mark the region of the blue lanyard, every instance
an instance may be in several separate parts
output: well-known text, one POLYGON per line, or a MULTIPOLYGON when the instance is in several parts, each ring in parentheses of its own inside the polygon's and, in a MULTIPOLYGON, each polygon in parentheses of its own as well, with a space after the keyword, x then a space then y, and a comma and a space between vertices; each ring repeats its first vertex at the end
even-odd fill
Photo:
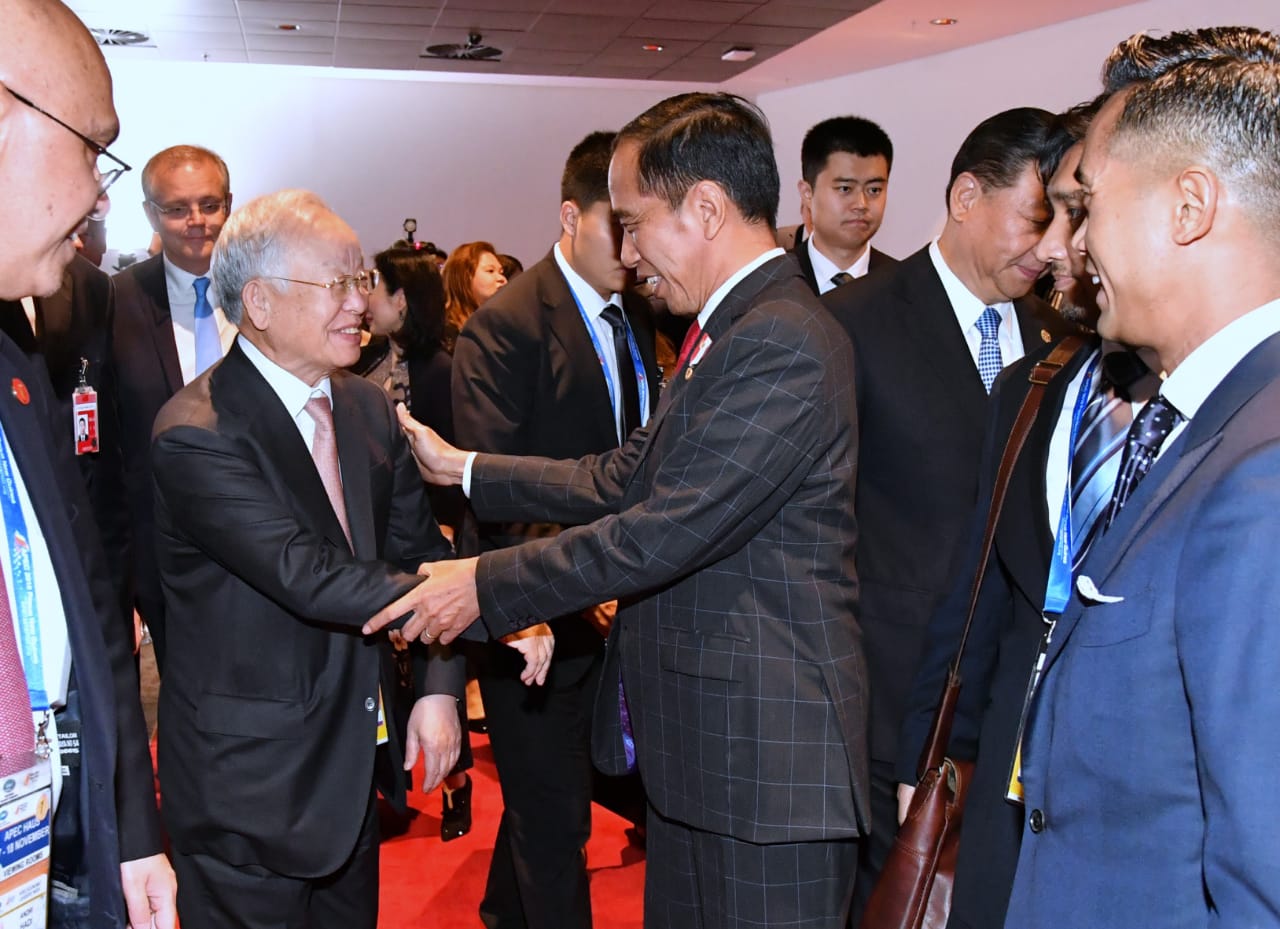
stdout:
POLYGON ((25 517, 19 500, 16 480, 4 431, 0 426, 0 512, 2 512, 9 552, 10 578, 14 588, 14 599, 18 612, 18 637, 32 708, 36 712, 48 711, 49 707, 45 686, 40 629, 36 609, 36 594, 33 556, 29 542, 25 517))
POLYGON ((1064 611, 1070 599, 1073 582, 1073 562, 1075 551, 1072 523, 1072 464, 1082 418, 1093 392, 1093 381, 1101 356, 1099 352, 1091 361, 1085 373, 1074 407, 1069 441, 1067 449, 1067 473, 1060 518, 1051 561, 1044 602, 1044 612, 1059 615, 1064 611))
MULTIPOLYGON (((575 293, 569 288, 591 340, 606 381, 611 404, 616 423, 619 419, 618 403, 621 403, 621 391, 615 391, 612 373, 607 361, 593 321, 588 315, 575 293)), ((644 368, 635 339, 625 312, 623 318, 627 341, 638 387, 641 424, 647 423, 649 405, 649 388, 644 368)))

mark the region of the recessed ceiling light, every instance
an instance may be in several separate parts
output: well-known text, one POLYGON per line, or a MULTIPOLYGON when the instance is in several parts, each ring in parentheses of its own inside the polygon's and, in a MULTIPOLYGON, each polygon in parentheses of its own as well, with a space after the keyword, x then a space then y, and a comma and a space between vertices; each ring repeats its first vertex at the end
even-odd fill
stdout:
POLYGON ((302 30, 302 26, 300 24, 290 23, 281 23, 276 27, 279 31, 292 32, 297 32, 302 30))
POLYGON ((729 62, 736 62, 747 61, 754 57, 756 53, 754 49, 747 47, 735 47, 731 48, 721 55, 721 60, 729 62))
POLYGON ((959 20, 955 18, 947 17, 938 17, 930 20, 930 24, 937 26, 950 26, 958 24, 959 20))
POLYGON ((660 52, 664 51, 664 46, 657 43, 646 43, 641 46, 643 51, 650 52, 660 52))

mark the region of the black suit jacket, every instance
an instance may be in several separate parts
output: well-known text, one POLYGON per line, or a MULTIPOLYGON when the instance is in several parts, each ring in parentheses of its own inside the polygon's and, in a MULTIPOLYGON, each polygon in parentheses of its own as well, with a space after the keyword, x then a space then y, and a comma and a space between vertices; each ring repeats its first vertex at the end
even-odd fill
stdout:
MULTIPOLYGON (((451 555, 426 502, 421 479, 385 392, 357 376, 340 371, 332 376, 334 421, 354 555, 349 547, 303 439, 277 396, 237 345, 226 358, 177 394, 158 417, 153 454, 159 561, 168 609, 169 662, 160 700, 160 765, 166 824, 178 852, 209 854, 237 864, 258 864, 284 875, 305 878, 331 874, 349 857, 361 827, 373 783, 377 700, 393 692, 385 637, 362 637, 360 627, 373 613, 417 584, 416 565, 451 555)), ((462 693, 463 665, 433 649, 431 660, 418 663, 418 693, 462 693)))
POLYGON ((53 428, 70 433, 73 425, 73 393, 79 385, 82 362, 87 362, 84 381, 97 392, 99 452, 75 456, 102 539, 110 576, 120 595, 118 614, 124 627, 132 636, 132 594, 128 579, 130 559, 130 509, 126 498, 116 380, 111 355, 112 330, 114 319, 114 292, 110 277, 79 255, 75 257, 64 273, 63 284, 53 296, 35 299, 36 329, 33 333, 19 302, 0 311, 0 329, 28 355, 41 357, 52 385, 57 407, 53 428))
MULTIPOLYGON (((961 668, 963 683, 949 750, 954 757, 978 762, 968 796, 950 920, 953 927, 1003 926, 1022 835, 1024 809, 1004 800, 1017 740, 1018 727, 1033 663, 1046 626, 1042 613, 1053 540, 1046 502, 1046 472, 1050 441, 1066 401, 1067 386, 1097 349, 1096 338, 1083 346, 1046 388, 1040 409, 1012 473, 961 668)), ((899 748, 897 775, 902 783, 916 782, 916 769, 951 662, 959 645, 997 472, 1012 426, 1029 388, 1028 374, 1052 348, 1045 345, 1003 371, 994 388, 982 462, 980 490, 948 590, 931 618, 920 663, 908 701, 899 748)))
MULTIPOLYGON (((551 253, 498 292, 464 327, 455 346, 453 370, 454 427, 461 447, 484 452, 565 459, 600 453, 619 446, 614 414, 601 366, 573 295, 551 253)), ((655 361, 653 325, 647 301, 630 291, 622 294, 623 307, 639 347, 649 387, 650 413, 657 402, 661 374, 655 361)), ((556 534, 560 526, 546 523, 485 523, 478 526, 477 551, 486 551, 556 534)), ((554 620, 558 656, 600 649, 600 635, 578 614, 554 620)), ((629 368, 622 376, 634 376, 629 368)))
POLYGON ((173 332, 163 260, 161 254, 127 267, 112 278, 116 289, 116 308, 112 350, 118 386, 118 402, 121 425, 121 445, 132 525, 134 567, 133 580, 137 605, 145 621, 163 623, 163 603, 154 545, 155 534, 150 454, 152 429, 159 410, 184 385, 173 332))
MULTIPOLYGON (((952 562, 977 497, 979 468, 989 400, 941 281, 925 248, 883 273, 871 275, 828 293, 823 299, 849 333, 854 343, 860 445, 856 507, 860 531, 857 562, 861 591, 861 609, 872 692, 871 758, 893 764, 897 757, 897 737, 928 621, 945 591, 952 562)), ((1068 330, 1061 318, 1042 302, 1029 296, 1014 303, 1025 349, 1031 349, 1068 330)))
POLYGON ((64 419, 52 395, 45 371, 25 356, 8 338, 0 337, 0 380, 14 389, 0 391, 0 420, 44 534, 62 598, 72 659, 73 690, 78 693, 81 721, 81 770, 78 791, 64 789, 59 810, 75 804, 79 815, 91 893, 90 922, 95 925, 123 925, 126 918, 120 886, 119 862, 158 854, 161 849, 150 756, 132 657, 132 642, 118 620, 115 593, 107 573, 99 537, 73 457, 69 418, 64 419), (17 384, 27 388, 25 403, 17 384))
MULTIPOLYGON (((815 295, 820 295, 820 289, 813 269, 808 240, 804 240, 796 243, 794 247, 790 250, 798 262, 805 278, 815 295)), ((868 270, 868 274, 897 265, 899 261, 871 246, 868 270)))
POLYGON ((665 391, 651 424, 632 433, 621 449, 571 462, 480 454, 472 470, 472 504, 479 515, 512 520, 537 518, 593 524, 479 557, 477 583, 484 622, 495 636, 617 595, 621 606, 610 635, 594 719, 593 754, 602 771, 622 772, 618 680, 624 681, 641 777, 657 812, 698 829, 762 844, 859 836, 867 827, 866 678, 855 608, 853 484, 857 437, 853 416, 851 353, 845 335, 809 292, 792 259, 783 256, 762 265, 730 291, 705 327, 710 347, 688 376, 678 372, 665 391))

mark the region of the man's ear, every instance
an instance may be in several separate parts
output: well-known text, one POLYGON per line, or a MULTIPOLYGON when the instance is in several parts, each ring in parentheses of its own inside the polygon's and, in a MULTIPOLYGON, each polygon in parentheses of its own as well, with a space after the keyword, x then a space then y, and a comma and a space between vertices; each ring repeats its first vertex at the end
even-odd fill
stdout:
POLYGON ((968 172, 963 172, 956 177, 952 185, 948 200, 948 205, 950 217, 957 222, 964 222, 981 198, 983 193, 982 184, 976 176, 968 172))
POLYGON ((233 197, 232 193, 228 191, 225 198, 224 215, 229 215, 232 209, 233 197))
POLYGON ((705 239, 710 240, 716 237, 727 220, 732 204, 723 188, 716 182, 704 179, 695 183, 686 194, 684 207, 702 228, 705 239))
POLYGON ((563 232, 572 238, 576 237, 577 227, 581 212, 577 204, 571 200, 566 200, 562 202, 560 209, 560 220, 563 232))
POLYGON ((256 330, 263 331, 269 329, 270 313, 270 304, 273 294, 263 281, 255 279, 248 282, 242 290, 241 297, 244 316, 256 330))
POLYGON ((812 186, 806 180, 802 179, 797 182, 797 188, 800 198, 802 206, 811 207, 813 192, 812 186))
POLYGON ((1198 164, 1183 170, 1175 180, 1176 194, 1173 206, 1173 241, 1179 245, 1190 245, 1207 235, 1213 227, 1220 200, 1225 194, 1220 180, 1210 168, 1198 164))

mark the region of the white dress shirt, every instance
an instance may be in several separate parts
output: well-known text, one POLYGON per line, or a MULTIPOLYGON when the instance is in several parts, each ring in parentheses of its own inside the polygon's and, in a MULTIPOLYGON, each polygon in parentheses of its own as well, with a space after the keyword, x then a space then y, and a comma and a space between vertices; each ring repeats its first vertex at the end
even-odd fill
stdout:
MULTIPOLYGON (((976 324, 988 305, 971 293, 945 262, 935 238, 929 248, 929 255, 940 278, 958 323, 970 350, 976 371, 981 341, 981 334, 976 324)), ((1002 367, 1006 367, 1023 356, 1024 346, 1012 302, 989 304, 1000 316, 998 335, 1002 367)))
POLYGON ((271 360, 257 347, 247 339, 240 337, 238 342, 241 349, 249 360, 262 375, 281 402, 301 434, 309 452, 313 450, 315 430, 315 421, 304 408, 313 395, 322 394, 329 398, 332 408, 332 390, 330 377, 324 376, 315 386, 309 385, 271 360))
MULTIPOLYGON (((169 261, 167 256, 162 258, 165 271, 166 284, 175 343, 184 384, 190 383, 196 377, 195 318, 195 296, 194 282, 199 275, 190 274, 169 261)), ((214 306, 213 314, 218 330, 224 357, 237 333, 237 328, 229 323, 220 307, 214 306)), ((213 292, 209 291, 208 298, 213 303, 213 292)))
POLYGON ((869 241, 854 263, 847 268, 838 268, 815 244, 816 235, 809 238, 805 244, 808 251, 815 278, 820 294, 824 294, 838 287, 832 279, 839 273, 846 273, 856 279, 868 274, 871 251, 869 241))

